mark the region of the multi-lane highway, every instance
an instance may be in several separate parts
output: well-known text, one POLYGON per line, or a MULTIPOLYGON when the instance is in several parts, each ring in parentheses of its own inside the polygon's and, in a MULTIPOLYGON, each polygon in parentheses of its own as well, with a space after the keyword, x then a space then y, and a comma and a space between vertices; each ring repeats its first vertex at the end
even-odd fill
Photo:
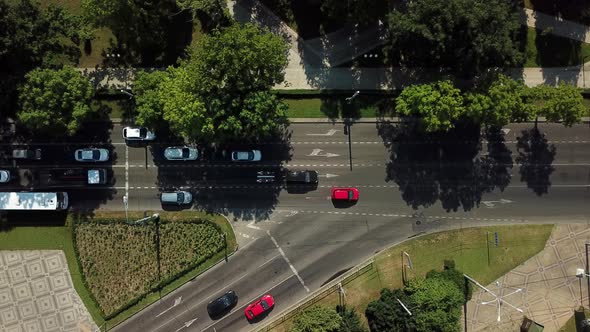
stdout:
MULTIPOLYGON (((393 128, 372 123, 355 123, 350 130, 350 141, 343 124, 298 124, 291 125, 290 143, 270 140, 253 145, 203 148, 203 159, 193 162, 171 162, 163 159, 161 150, 172 143, 159 140, 147 146, 129 147, 122 141, 120 125, 114 125, 107 146, 111 151, 112 161, 105 166, 111 169, 112 181, 107 188, 78 190, 71 200, 74 208, 123 210, 123 195, 128 195, 129 210, 161 210, 158 193, 173 187, 192 191, 196 198, 193 208, 201 208, 226 214, 232 222, 241 248, 229 260, 197 278, 117 327, 116 331, 249 331, 264 323, 248 324, 242 310, 252 300, 266 293, 275 295, 276 304, 271 317, 319 287, 336 274, 352 267, 382 248, 416 234, 454 227, 507 223, 590 222, 590 127, 586 124, 567 129, 560 125, 539 125, 548 142, 538 138, 532 144, 522 141, 523 131, 532 128, 532 123, 505 127, 504 144, 475 144, 466 137, 459 136, 435 142, 404 136, 393 128), (255 175, 260 170, 275 171, 279 179, 284 168, 317 170, 320 176, 318 188, 289 187, 280 181, 274 184, 257 184, 255 175), (238 305, 231 313, 216 321, 209 319, 205 307, 208 302, 228 289, 234 289, 239 297, 238 305), (354 186, 360 189, 360 201, 355 205, 346 207, 334 206, 329 197, 332 186, 354 186), (264 156, 261 162, 249 164, 231 163, 228 152, 237 147, 245 148, 258 147, 264 156)), ((74 166, 72 151, 83 144, 39 144, 45 151, 45 160, 7 166, 31 169, 74 166)), ((17 189, 18 185, 13 183, 2 187, 17 189)), ((3 144, 2 149, 9 150, 11 146, 3 144)))

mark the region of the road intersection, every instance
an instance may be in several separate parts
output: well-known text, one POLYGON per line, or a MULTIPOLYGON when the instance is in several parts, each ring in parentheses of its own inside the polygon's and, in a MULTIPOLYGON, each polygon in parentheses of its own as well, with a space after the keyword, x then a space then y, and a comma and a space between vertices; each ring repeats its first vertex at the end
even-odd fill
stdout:
MULTIPOLYGON (((397 149, 393 158, 390 145, 401 144, 398 137, 383 134, 375 123, 356 123, 351 126, 351 157, 343 123, 297 124, 291 125, 290 145, 280 141, 267 141, 253 145, 244 144, 238 147, 258 147, 264 157, 260 163, 246 164, 230 163, 228 151, 233 147, 204 148, 203 161, 170 163, 160 155, 164 148, 177 143, 160 141, 146 147, 132 147, 125 145, 120 135, 120 125, 114 125, 107 144, 96 142, 92 146, 108 146, 111 150, 112 164, 106 165, 114 177, 108 188, 72 191, 72 206, 77 209, 123 210, 123 196, 127 195, 129 210, 152 211, 162 209, 157 193, 174 187, 192 191, 197 199, 193 207, 226 214, 235 229, 240 249, 229 259, 150 306, 115 329, 121 331, 249 331, 265 322, 250 325, 243 316, 243 309, 250 301, 267 292, 273 293, 277 302, 272 317, 326 282, 337 273, 351 268, 379 250, 417 234, 453 228, 497 224, 543 223, 588 223, 590 200, 590 130, 587 124, 567 129, 556 124, 541 124, 538 129, 546 135, 548 147, 556 146, 548 176, 522 182, 517 148, 522 131, 532 128, 533 124, 513 124, 504 129, 505 146, 511 154, 509 165, 504 165, 510 181, 503 190, 464 192, 465 188, 482 185, 470 177, 454 176, 456 163, 436 164, 436 171, 452 179, 453 187, 427 175, 400 182, 390 170, 394 158, 398 168, 423 172, 430 167, 414 169, 397 149), (320 176, 320 183, 316 189, 289 187, 281 182, 270 184, 256 184, 256 173, 261 170, 276 172, 280 177, 282 168, 317 170, 320 176), (228 289, 235 289, 240 299, 234 311, 220 320, 211 321, 204 308, 208 302, 228 289), (345 208, 335 207, 329 197, 332 186, 355 186, 361 192, 358 204, 345 208), (443 192, 432 196, 428 189, 434 184, 445 188, 443 192), (434 203, 424 204, 420 194, 434 199, 434 203), (533 190, 545 186, 548 193, 539 195, 533 190), (410 206, 417 203, 420 208, 414 209, 410 206)), ((24 168, 66 167, 75 164, 67 152, 83 144, 40 144, 48 154, 56 157, 52 160, 18 166, 24 168)), ((426 151, 433 141, 409 141, 415 151, 426 151)), ((473 142, 456 140, 451 148, 460 152, 470 148, 473 142)), ((484 141, 474 159, 486 158, 490 153, 488 142, 484 141)))

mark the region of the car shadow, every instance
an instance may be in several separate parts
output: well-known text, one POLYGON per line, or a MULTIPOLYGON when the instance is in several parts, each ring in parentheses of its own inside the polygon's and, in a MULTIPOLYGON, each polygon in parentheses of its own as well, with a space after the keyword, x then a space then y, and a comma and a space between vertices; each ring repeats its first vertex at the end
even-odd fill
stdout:
POLYGON ((349 208, 357 204, 357 201, 348 201, 336 200, 332 199, 332 203, 334 207, 340 209, 349 208))

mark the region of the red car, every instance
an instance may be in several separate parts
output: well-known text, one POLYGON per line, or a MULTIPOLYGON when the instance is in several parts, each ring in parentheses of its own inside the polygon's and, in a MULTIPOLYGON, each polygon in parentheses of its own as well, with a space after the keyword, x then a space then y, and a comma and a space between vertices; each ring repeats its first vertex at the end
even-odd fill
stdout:
POLYGON ((274 301, 273 297, 269 294, 262 296, 259 300, 252 303, 245 308, 245 314, 248 320, 251 320, 257 317, 271 309, 274 305, 274 301))
POLYGON ((359 192, 357 188, 332 188, 331 195, 332 200, 343 201, 357 201, 359 197, 359 192))

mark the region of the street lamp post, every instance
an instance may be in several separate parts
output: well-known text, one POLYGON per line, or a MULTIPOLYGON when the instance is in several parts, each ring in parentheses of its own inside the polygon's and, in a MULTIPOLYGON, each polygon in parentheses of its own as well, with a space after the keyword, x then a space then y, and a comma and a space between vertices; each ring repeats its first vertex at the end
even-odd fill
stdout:
MULTIPOLYGON (((352 122, 350 118, 346 118, 345 123, 345 132, 348 136, 349 156, 350 170, 352 171, 353 166, 352 157, 352 153, 351 132, 351 122, 352 122)), ((356 90, 353 95, 345 99, 348 104, 352 103, 353 100, 360 94, 360 90, 356 90)))
POLYGON ((127 223, 129 223, 128 212, 128 196, 126 195, 123 196, 123 201, 125 210, 126 218, 127 223))

